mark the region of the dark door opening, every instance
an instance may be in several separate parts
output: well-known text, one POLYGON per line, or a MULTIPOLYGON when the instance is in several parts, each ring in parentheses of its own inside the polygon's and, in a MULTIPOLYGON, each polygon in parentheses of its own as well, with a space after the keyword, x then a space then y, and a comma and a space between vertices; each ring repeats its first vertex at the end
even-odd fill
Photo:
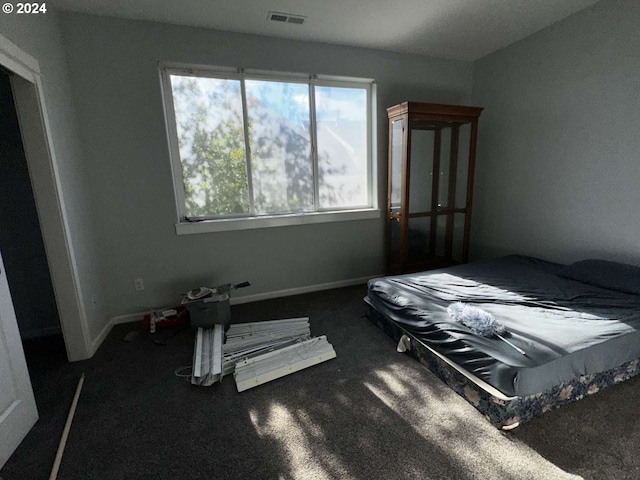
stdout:
POLYGON ((0 69, 0 247, 13 304, 30 371, 33 361, 40 363, 37 358, 43 355, 50 360, 51 353, 60 354, 67 360, 57 307, 25 154, 12 91, 9 74, 0 69))

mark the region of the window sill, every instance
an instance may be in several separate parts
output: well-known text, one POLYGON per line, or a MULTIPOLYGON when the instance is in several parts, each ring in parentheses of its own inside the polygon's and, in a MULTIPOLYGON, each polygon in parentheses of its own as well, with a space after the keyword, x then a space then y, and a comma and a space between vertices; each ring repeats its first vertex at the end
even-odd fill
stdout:
POLYGON ((239 218, 215 220, 206 220, 198 222, 183 222, 175 225, 176 233, 180 235, 241 230, 299 225, 345 221, 375 219, 381 218, 381 212, 378 208, 353 210, 280 215, 274 216, 263 216, 247 218, 239 218))

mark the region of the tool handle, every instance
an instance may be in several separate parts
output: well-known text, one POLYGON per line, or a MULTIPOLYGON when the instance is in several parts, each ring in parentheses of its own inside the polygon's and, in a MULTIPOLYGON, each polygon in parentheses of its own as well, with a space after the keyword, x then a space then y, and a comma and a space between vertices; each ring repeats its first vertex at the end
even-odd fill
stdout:
POLYGON ((235 289, 233 290, 237 289, 251 286, 251 282, 250 281, 246 281, 235 285, 231 288, 235 289))
POLYGON ((510 346, 521 354, 526 356, 526 352, 513 344, 502 336, 498 334, 495 335, 502 340, 510 346))

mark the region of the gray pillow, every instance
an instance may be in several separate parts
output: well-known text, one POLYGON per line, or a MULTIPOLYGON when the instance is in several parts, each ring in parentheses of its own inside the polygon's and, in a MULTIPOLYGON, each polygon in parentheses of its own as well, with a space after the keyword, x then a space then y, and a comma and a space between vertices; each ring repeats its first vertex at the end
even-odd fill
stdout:
POLYGON ((640 267, 615 262, 596 259, 587 259, 572 264, 563 268, 558 274, 559 276, 600 287, 621 292, 640 295, 640 267))

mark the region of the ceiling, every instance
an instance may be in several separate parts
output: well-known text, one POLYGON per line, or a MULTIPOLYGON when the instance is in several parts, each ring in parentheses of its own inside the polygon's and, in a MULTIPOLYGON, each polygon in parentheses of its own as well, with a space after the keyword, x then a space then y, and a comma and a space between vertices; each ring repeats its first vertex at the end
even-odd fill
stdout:
POLYGON ((444 58, 473 61, 508 45, 595 3, 597 0, 268 0, 53 0, 49 4, 60 10, 201 27, 286 38, 372 48, 405 53, 412 53, 444 58), (269 11, 307 16, 305 24, 299 25, 267 21, 269 11))

